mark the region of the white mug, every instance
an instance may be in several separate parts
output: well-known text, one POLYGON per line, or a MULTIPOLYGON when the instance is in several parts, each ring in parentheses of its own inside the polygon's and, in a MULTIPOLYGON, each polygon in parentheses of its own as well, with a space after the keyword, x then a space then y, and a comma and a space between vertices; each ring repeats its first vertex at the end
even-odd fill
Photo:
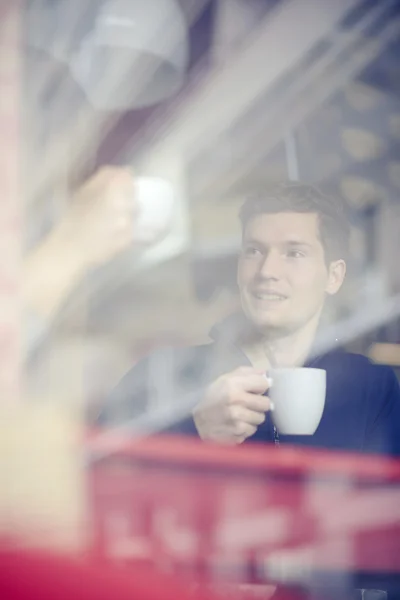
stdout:
POLYGON ((134 190, 135 200, 137 207, 137 215, 134 227, 134 236, 135 242, 148 244, 156 242, 162 235, 166 233, 171 226, 174 212, 175 196, 172 185, 167 181, 161 178, 155 177, 147 177, 139 176, 134 181, 134 190))
POLYGON ((311 368, 277 368, 271 370, 267 375, 273 380, 268 394, 274 406, 272 417, 275 425, 279 433, 290 435, 311 435, 315 433, 321 420, 325 404, 326 388, 326 370, 311 368))

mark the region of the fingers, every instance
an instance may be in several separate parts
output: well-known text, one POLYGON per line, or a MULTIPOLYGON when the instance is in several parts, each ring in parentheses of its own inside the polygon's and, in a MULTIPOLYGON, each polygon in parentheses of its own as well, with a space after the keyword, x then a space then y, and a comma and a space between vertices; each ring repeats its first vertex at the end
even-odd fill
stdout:
POLYGON ((105 181, 106 197, 112 208, 116 210, 116 213, 129 215, 131 221, 137 212, 137 204, 134 197, 135 193, 134 179, 132 173, 125 169, 119 169, 107 173, 107 177, 105 181))
POLYGON ((130 243, 132 240, 134 226, 138 213, 138 206, 135 197, 134 175, 131 169, 127 168, 120 168, 108 167, 102 170, 102 176, 107 190, 105 199, 113 213, 110 217, 115 223, 115 230, 122 233, 127 232, 130 236, 130 243))
POLYGON ((123 208, 134 205, 134 176, 132 170, 127 168, 107 166, 102 168, 95 173, 82 187, 98 195, 103 195, 112 197, 114 201, 114 206, 123 208))
POLYGON ((250 393, 242 393, 241 395, 236 397, 231 403, 233 406, 236 405, 242 406, 247 409, 255 412, 264 413, 270 410, 271 406, 271 402, 268 396, 262 396, 250 393))
POLYGON ((203 400, 196 408, 193 414, 195 424, 201 438, 205 440, 220 441, 227 443, 240 443, 255 433, 257 429, 265 420, 266 414, 271 408, 270 399, 264 395, 270 384, 264 372, 250 367, 243 367, 220 377, 210 385, 203 400))
POLYGON ((263 394, 268 390, 269 386, 269 381, 265 374, 260 374, 256 373, 252 374, 251 373, 239 377, 239 381, 241 384, 244 391, 253 393, 254 394, 263 394))
POLYGON ((113 226, 114 231, 117 235, 122 234, 129 231, 132 238, 132 231, 133 227, 132 223, 132 219, 129 213, 120 213, 115 219, 114 228, 113 226))
POLYGON ((237 425, 233 436, 236 443, 241 443, 256 433, 258 427, 242 422, 237 425))
POLYGON ((78 201, 94 202, 98 206, 100 200, 106 201, 116 210, 120 209, 123 210, 136 211, 136 203, 134 197, 134 178, 131 170, 126 168, 114 167, 103 167, 82 185, 77 192, 76 197, 78 201))
POLYGON ((218 379, 220 387, 228 402, 233 402, 237 401, 245 394, 251 393, 255 395, 262 395, 267 391, 270 385, 270 381, 262 371, 257 371, 252 368, 241 368, 218 379))
POLYGON ((270 401, 268 397, 257 396, 253 394, 244 394, 241 399, 241 404, 232 404, 226 408, 226 418, 228 437, 235 443, 241 443, 254 434, 259 426, 266 420, 266 413, 270 408, 270 401))
POLYGON ((127 167, 109 166, 105 166, 100 169, 95 173, 91 179, 91 181, 96 181, 100 182, 105 185, 112 183, 117 183, 128 186, 132 186, 132 182, 134 178, 134 174, 131 168, 127 167))
POLYGON ((132 243, 132 226, 130 225, 114 233, 112 246, 116 254, 117 253, 121 252, 127 249, 132 243))
POLYGON ((68 212, 63 220, 64 234, 67 240, 74 238, 74 244, 79 251, 83 268, 87 269, 107 262, 131 246, 135 241, 134 229, 136 220, 137 210, 134 191, 134 177, 131 169, 118 167, 103 167, 77 189, 68 208, 68 212))
POLYGON ((231 407, 231 409, 228 413, 233 423, 240 423, 242 422, 251 425, 258 426, 265 421, 265 412, 260 412, 252 410, 244 406, 237 406, 231 407))
POLYGON ((256 369, 253 367, 240 367, 229 375, 232 376, 239 382, 245 391, 260 394, 264 393, 270 387, 271 381, 267 376, 265 371, 261 369, 256 369))
POLYGON ((137 211, 137 207, 134 198, 134 179, 132 170, 127 168, 115 167, 108 166, 101 169, 92 177, 92 184, 96 183, 97 194, 94 199, 98 215, 102 214, 104 220, 110 231, 118 235, 129 234, 132 238, 133 230, 133 224, 137 211))

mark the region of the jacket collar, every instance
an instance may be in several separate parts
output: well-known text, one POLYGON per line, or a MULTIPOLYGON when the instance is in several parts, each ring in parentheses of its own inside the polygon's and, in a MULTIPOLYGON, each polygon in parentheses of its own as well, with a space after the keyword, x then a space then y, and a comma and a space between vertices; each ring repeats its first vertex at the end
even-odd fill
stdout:
MULTIPOLYGON (((255 329, 242 312, 238 312, 230 315, 212 327, 209 335, 216 344, 233 347, 243 354, 242 347, 256 337, 255 329)), ((328 355, 346 352, 345 351, 331 326, 327 328, 321 325, 317 332, 314 343, 304 364, 310 367, 323 358, 328 355)))

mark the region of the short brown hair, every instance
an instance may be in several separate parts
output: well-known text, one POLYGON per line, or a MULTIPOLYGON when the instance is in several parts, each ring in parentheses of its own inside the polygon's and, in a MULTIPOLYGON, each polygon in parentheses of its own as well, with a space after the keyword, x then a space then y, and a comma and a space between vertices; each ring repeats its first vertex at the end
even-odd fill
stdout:
POLYGON ((263 188, 249 195, 242 206, 239 215, 243 233, 249 221, 256 215, 285 212, 316 213, 319 220, 320 237, 325 253, 325 259, 328 264, 333 260, 348 259, 349 247, 350 226, 345 201, 340 197, 332 197, 319 190, 316 186, 299 182, 286 181, 263 188))

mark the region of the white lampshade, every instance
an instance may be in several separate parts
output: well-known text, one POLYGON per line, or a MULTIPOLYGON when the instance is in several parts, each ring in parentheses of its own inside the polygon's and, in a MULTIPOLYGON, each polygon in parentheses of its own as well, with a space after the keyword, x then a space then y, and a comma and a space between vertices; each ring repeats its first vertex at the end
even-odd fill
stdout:
POLYGON ((95 108, 112 111, 149 106, 167 98, 178 91, 184 80, 189 55, 187 29, 184 17, 176 0, 102 0, 88 5, 80 0, 58 0, 50 10, 48 3, 36 2, 35 17, 40 30, 46 29, 47 35, 30 34, 32 45, 50 54, 57 60, 68 64, 73 77, 83 90, 89 101, 95 108), (67 41, 60 42, 63 36, 63 21, 65 30, 72 25, 73 30, 67 41), (49 23, 53 20, 55 27, 53 31, 49 23), (59 36, 57 40, 57 24, 59 36))

